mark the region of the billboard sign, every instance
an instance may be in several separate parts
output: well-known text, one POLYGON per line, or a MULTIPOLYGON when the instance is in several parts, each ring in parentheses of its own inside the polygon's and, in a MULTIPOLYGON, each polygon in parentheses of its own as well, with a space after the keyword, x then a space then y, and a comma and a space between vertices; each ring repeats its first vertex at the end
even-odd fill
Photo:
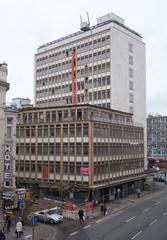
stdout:
POLYGON ((81 167, 80 170, 80 174, 83 175, 87 175, 88 177, 89 173, 89 168, 85 167, 81 167))

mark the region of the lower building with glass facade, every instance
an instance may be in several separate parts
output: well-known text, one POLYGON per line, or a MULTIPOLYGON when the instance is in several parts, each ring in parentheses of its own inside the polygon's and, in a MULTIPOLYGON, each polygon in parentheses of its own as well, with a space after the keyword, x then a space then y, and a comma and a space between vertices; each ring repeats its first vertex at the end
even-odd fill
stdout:
POLYGON ((24 109, 20 111, 18 116, 17 133, 16 166, 16 172, 17 184, 29 187, 31 190, 36 191, 42 196, 46 196, 51 195, 63 198, 67 197, 85 199, 83 198, 94 199, 111 198, 116 196, 118 188, 122 194, 127 194, 138 187, 142 187, 145 178, 144 171, 144 130, 142 126, 133 122, 133 115, 128 113, 108 109, 87 104, 56 107, 47 107, 41 108, 37 107, 24 109))

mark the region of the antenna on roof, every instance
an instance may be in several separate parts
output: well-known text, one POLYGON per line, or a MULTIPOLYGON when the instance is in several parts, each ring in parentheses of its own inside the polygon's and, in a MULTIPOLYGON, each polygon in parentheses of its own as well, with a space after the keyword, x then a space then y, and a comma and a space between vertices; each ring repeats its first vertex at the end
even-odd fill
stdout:
POLYGON ((81 31, 86 31, 90 29, 90 22, 88 12, 87 13, 88 22, 86 21, 83 22, 82 20, 82 16, 80 15, 81 22, 80 27, 81 31))
POLYGON ((90 21, 88 12, 86 12, 88 21, 88 25, 90 26, 90 21))

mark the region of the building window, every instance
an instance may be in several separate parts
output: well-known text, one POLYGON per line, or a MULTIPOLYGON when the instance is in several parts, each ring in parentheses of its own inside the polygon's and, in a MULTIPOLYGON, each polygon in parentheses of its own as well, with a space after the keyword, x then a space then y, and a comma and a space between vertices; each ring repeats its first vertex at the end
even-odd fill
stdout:
POLYGON ((38 126, 38 137, 42 137, 42 126, 38 126))
POLYGON ((74 143, 70 143, 69 148, 69 154, 70 156, 74 156, 75 154, 75 147, 74 143))
POLYGON ((88 126, 89 125, 85 124, 83 126, 83 136, 86 137, 88 136, 88 126))
POLYGON ((84 143, 83 146, 83 153, 86 157, 88 154, 88 143, 84 143))
POLYGON ((133 78, 134 72, 133 74, 133 69, 131 68, 129 68, 129 77, 132 78, 133 78))
POLYGON ((26 127, 25 131, 26 135, 26 137, 28 137, 29 139, 30 135, 30 127, 26 127))
POLYGON ((129 111, 132 115, 134 112, 134 107, 132 106, 129 107, 129 111))
POLYGON ((81 143, 77 143, 76 146, 76 154, 77 156, 81 156, 82 154, 82 148, 81 143))
POLYGON ((132 103, 134 102, 134 98, 133 94, 130 93, 129 96, 129 102, 132 103))
POLYGON ((42 155, 42 144, 40 143, 38 143, 37 150, 38 152, 37 153, 38 155, 42 155))
POLYGON ((92 93, 89 93, 89 101, 92 101, 92 93))
POLYGON ((82 135, 81 124, 77 124, 76 127, 76 137, 81 137, 82 135))
POLYGON ((108 88, 107 93, 107 98, 110 98, 110 90, 108 88))
POLYGON ((129 83, 129 90, 133 90, 134 88, 133 82, 130 80, 129 83))
POLYGON ((60 132, 61 134, 60 127, 60 126, 56 126, 56 137, 60 137, 60 132))
POLYGON ((132 65, 133 65, 133 56, 129 55, 129 64, 132 65))
POLYGON ((48 137, 48 125, 44 125, 44 130, 43 128, 44 133, 44 137, 48 137))
POLYGON ((68 125, 64 125, 63 128, 63 137, 68 137, 68 125))
POLYGON ((32 155, 36 154, 35 153, 35 144, 33 143, 31 143, 31 148, 30 146, 31 154, 32 155))
POLYGON ((8 132, 6 132, 7 138, 11 138, 12 136, 12 118, 7 118, 7 127, 6 131, 8 132))
POLYGON ((129 43, 129 52, 133 53, 133 44, 131 43, 129 43))
POLYGON ((74 137, 75 135, 75 129, 74 125, 70 125, 70 137, 74 137))
POLYGON ((50 137, 54 137, 54 125, 51 125, 50 128, 50 137))
POLYGON ((52 143, 51 142, 49 147, 50 155, 52 155, 53 157, 54 153, 54 144, 52 143))

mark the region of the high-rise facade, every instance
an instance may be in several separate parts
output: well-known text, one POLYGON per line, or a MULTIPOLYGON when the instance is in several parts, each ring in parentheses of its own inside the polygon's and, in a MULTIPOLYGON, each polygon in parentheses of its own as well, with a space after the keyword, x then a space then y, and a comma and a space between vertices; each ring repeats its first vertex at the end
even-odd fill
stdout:
MULTIPOLYGON (((46 44, 39 47, 35 56, 35 105, 38 107, 56 106, 86 103, 126 112, 133 114, 134 121, 143 124, 145 137, 145 160, 146 158, 146 88, 145 65, 145 45, 140 34, 125 26, 123 19, 111 13, 97 19, 97 25, 90 27, 88 23, 85 28, 78 32, 46 44)), ((146 160, 145 167, 146 169, 146 160)))

